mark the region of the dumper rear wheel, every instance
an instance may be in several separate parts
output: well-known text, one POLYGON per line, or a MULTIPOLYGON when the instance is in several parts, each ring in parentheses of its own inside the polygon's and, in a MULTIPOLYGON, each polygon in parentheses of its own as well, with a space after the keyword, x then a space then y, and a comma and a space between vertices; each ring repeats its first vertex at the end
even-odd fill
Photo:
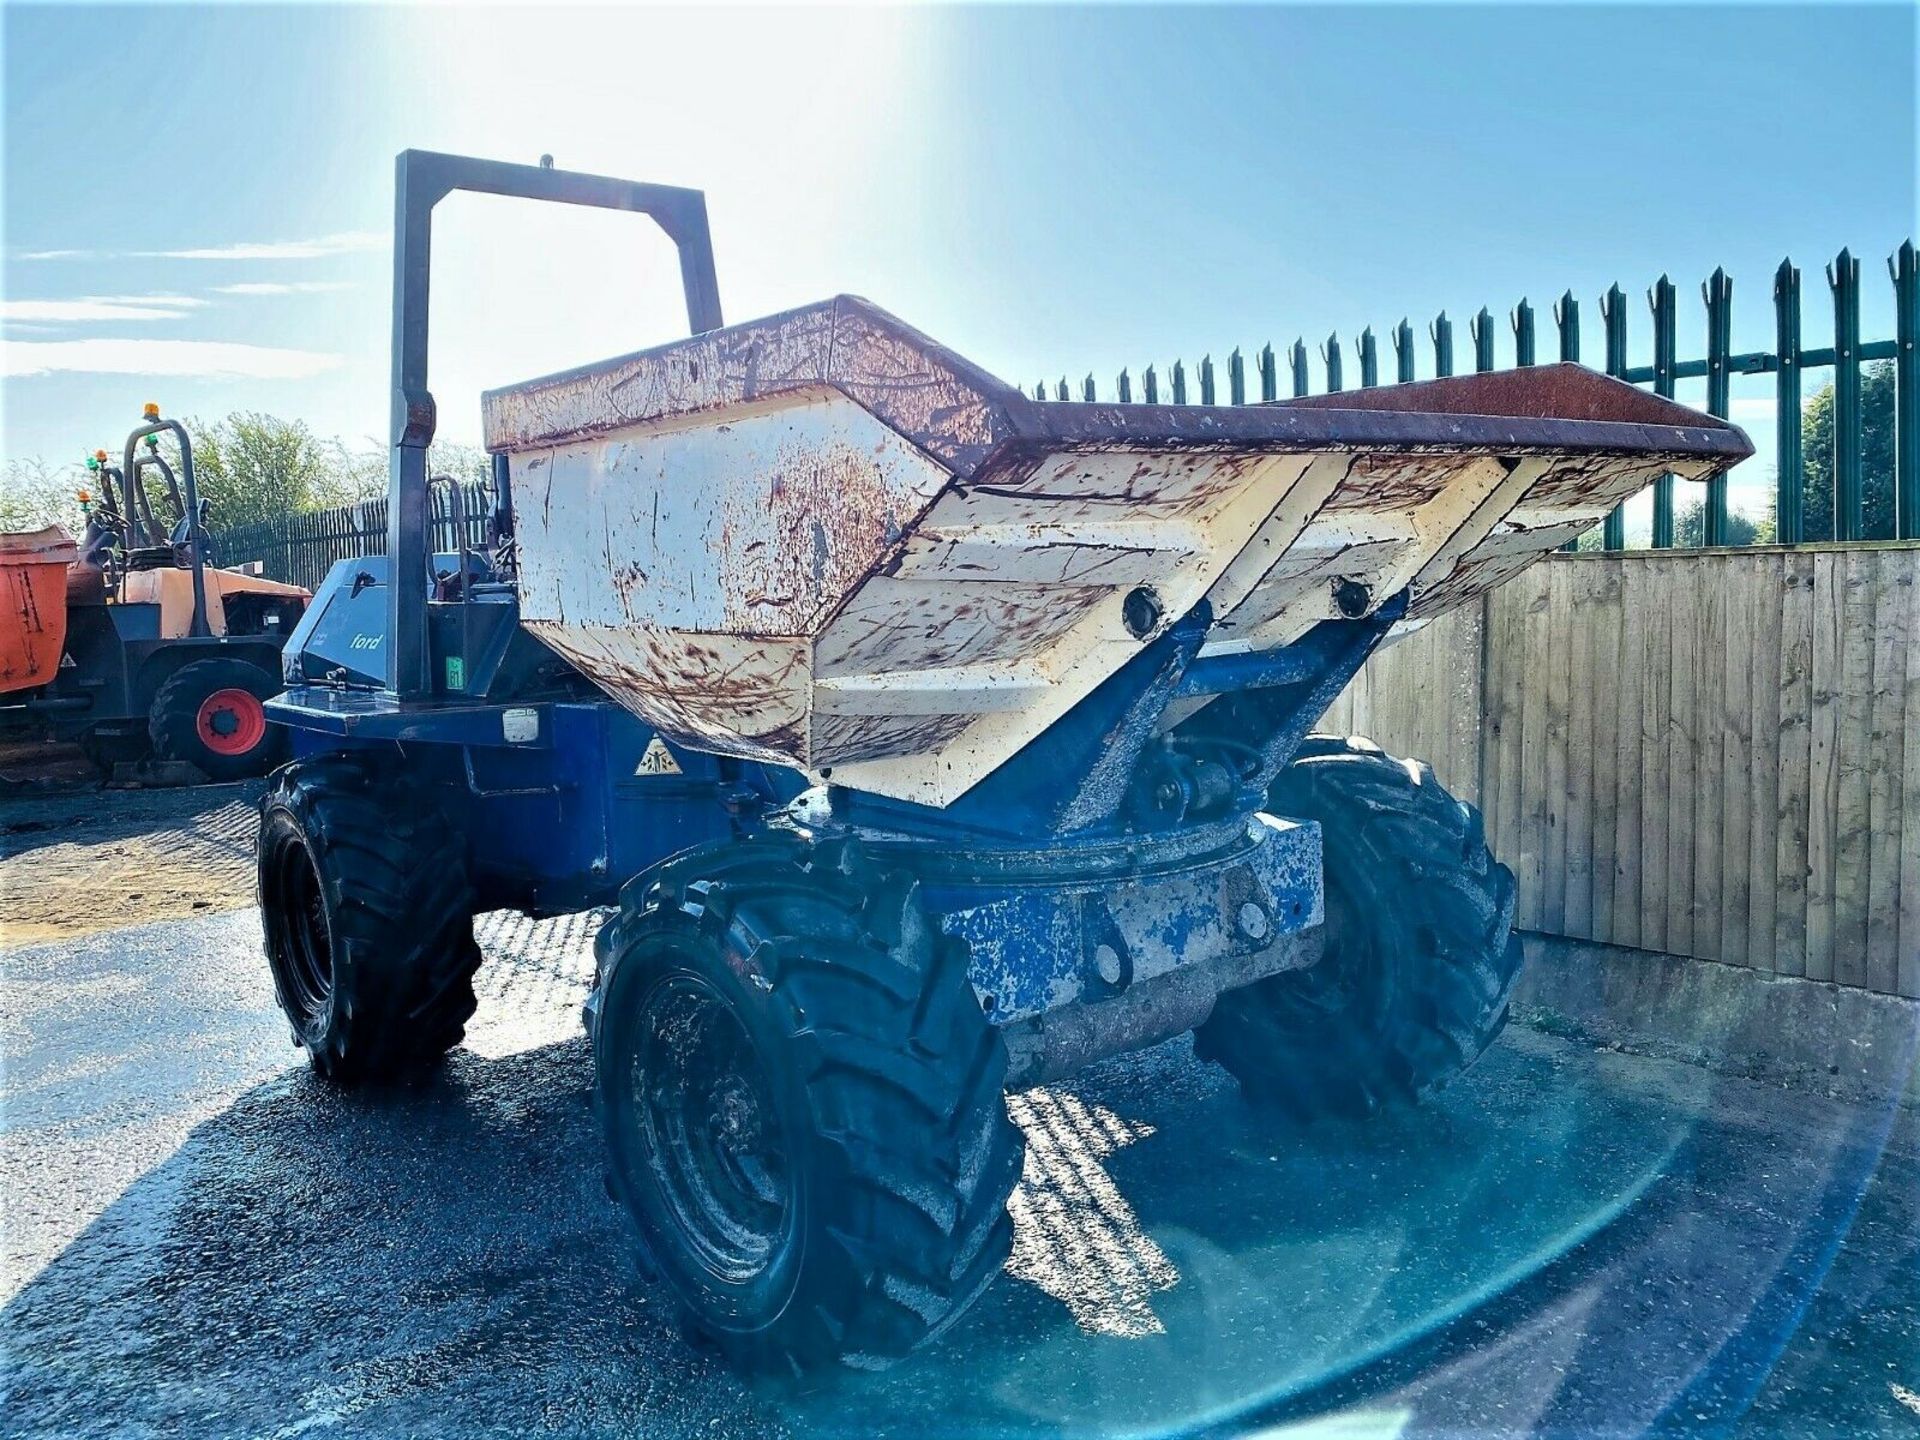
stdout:
POLYGON ((1370 1114, 1386 1105, 1416 1101, 1476 1060, 1506 1024, 1508 1000, 1522 957, 1513 927, 1513 874, 1491 857, 1479 812, 1445 792, 1425 763, 1398 760, 1364 739, 1313 736, 1273 786, 1268 804, 1276 815, 1320 821, 1324 840, 1327 919, 1322 959, 1309 969, 1282 973, 1224 995, 1196 1036, 1196 1049, 1234 1074, 1252 1100, 1296 1118, 1370 1114))
POLYGON ((228 657, 195 661, 173 672, 157 689, 149 711, 149 734, 155 755, 162 760, 188 761, 215 781, 231 781, 267 772, 279 758, 284 748, 284 732, 268 723, 262 703, 279 691, 278 677, 261 666, 228 657))
POLYGON ((612 1189, 637 1223, 643 1250, 692 1325, 742 1366, 795 1376, 835 1362, 877 1369, 950 1326, 1002 1269, 1012 1244, 1006 1201, 1021 1172, 1023 1140, 1004 1107, 1005 1051, 967 980, 966 949, 927 922, 910 883, 865 873, 858 851, 773 838, 696 850, 628 887, 621 913, 603 930, 594 1058, 612 1189))
POLYGON ((262 799, 257 858, 265 949, 281 1007, 317 1072, 342 1083, 391 1080, 412 1074, 460 1042, 476 1003, 471 980, 481 958, 472 931, 473 902, 459 835, 440 817, 430 798, 395 765, 367 756, 337 755, 289 764, 274 774, 262 799))

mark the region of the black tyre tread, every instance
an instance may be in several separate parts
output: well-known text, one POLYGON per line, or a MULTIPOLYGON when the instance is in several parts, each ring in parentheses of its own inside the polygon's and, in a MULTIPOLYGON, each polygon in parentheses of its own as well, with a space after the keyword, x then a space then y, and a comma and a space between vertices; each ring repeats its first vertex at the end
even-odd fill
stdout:
POLYGON ((1294 976, 1282 975, 1224 995, 1195 1036, 1198 1053, 1226 1066, 1253 1101, 1303 1122, 1327 1114, 1353 1117, 1422 1100, 1476 1060, 1506 1026, 1509 998, 1521 964, 1521 942, 1513 930, 1514 882, 1511 871, 1491 857, 1479 811, 1447 793, 1425 763, 1397 760, 1363 737, 1313 735, 1274 784, 1268 801, 1273 813, 1321 822, 1328 868, 1356 892, 1355 907, 1399 926, 1412 951, 1397 968, 1395 997, 1372 1025, 1347 1010, 1331 1016, 1310 1038, 1279 1022, 1277 1011, 1294 976))
POLYGON ((604 933, 605 955, 620 957, 648 926, 695 928, 746 953, 772 984, 766 998, 798 1053, 818 1146, 841 1183, 825 1187, 823 1230, 833 1250, 783 1318, 757 1335, 711 1333, 713 1341, 752 1369, 800 1375, 836 1361, 857 1368, 882 1368, 946 1330, 1004 1267, 1013 1239, 1006 1201, 1021 1174, 1025 1139, 1007 1116, 1004 1095, 1007 1054, 967 980, 965 946, 940 934, 923 918, 912 888, 889 881, 853 883, 846 872, 865 864, 856 851, 771 837, 690 852, 634 884, 604 933))
POLYGON ((213 780, 235 780, 266 773, 278 762, 286 743, 283 729, 269 723, 260 745, 243 756, 222 756, 210 751, 198 736, 197 717, 200 704, 213 691, 224 688, 243 688, 264 701, 280 689, 277 676, 250 661, 226 657, 194 661, 170 673, 157 689, 148 711, 148 731, 152 751, 159 759, 192 763, 213 780))
MULTIPOLYGON (((463 845, 423 792, 395 765, 372 757, 333 755, 285 765, 272 776, 261 801, 262 825, 276 808, 288 812, 308 838, 333 919, 335 986, 342 991, 342 1012, 323 1034, 302 1034, 316 1071, 345 1084, 405 1078, 459 1044, 477 1004, 472 979, 482 957, 472 932, 474 897, 466 876, 463 845)), ((265 936, 281 1004, 299 1034, 301 1023, 272 952, 271 927, 265 936)))

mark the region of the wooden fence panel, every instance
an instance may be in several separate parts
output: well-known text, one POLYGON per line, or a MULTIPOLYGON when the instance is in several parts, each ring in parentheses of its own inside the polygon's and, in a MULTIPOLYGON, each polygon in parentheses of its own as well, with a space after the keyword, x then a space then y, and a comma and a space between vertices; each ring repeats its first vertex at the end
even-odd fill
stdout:
POLYGON ((1450 788, 1480 797, 1494 849, 1517 873, 1521 924, 1553 933, 1680 954, 1899 994, 1920 995, 1920 548, 1909 544, 1554 556, 1500 589, 1480 607, 1445 617, 1372 660, 1328 719, 1363 731, 1395 753, 1430 758, 1450 788))
POLYGON ((1906 712, 1907 658, 1914 642, 1914 574, 1899 556, 1877 551, 1872 557, 1876 570, 1871 587, 1875 609, 1872 658, 1872 687, 1867 755, 1869 852, 1865 938, 1865 987, 1881 991, 1898 990, 1900 920, 1899 899, 1905 813, 1902 791, 1905 750, 1920 739, 1909 733, 1920 721, 1920 711, 1906 712))
POLYGON ((1778 892, 1773 973, 1806 976, 1811 909, 1811 806, 1813 767, 1813 670, 1816 555, 1802 552, 1787 556, 1783 586, 1779 705, 1780 766, 1777 790, 1775 876, 1778 892))
POLYGON ((1392 732, 1400 743, 1388 748, 1427 760, 1448 790, 1471 801, 1479 794, 1479 656, 1481 644, 1481 612, 1478 606, 1440 616, 1416 634, 1379 652, 1331 708, 1319 729, 1380 739, 1382 733, 1392 732), (1411 713, 1401 699, 1411 693, 1430 698, 1429 706, 1411 713))
POLYGON ((1902 729, 1905 737, 1901 807, 1903 819, 1899 894, 1898 955, 1896 963, 1897 994, 1920 997, 1920 843, 1914 843, 1915 816, 1920 816, 1920 557, 1911 557, 1904 580, 1908 621, 1902 729))
POLYGON ((1592 896, 1585 929, 1575 932, 1600 940, 1612 939, 1615 891, 1620 864, 1615 758, 1619 742, 1620 644, 1622 625, 1620 565, 1612 561, 1568 568, 1589 580, 1581 601, 1584 623, 1575 626, 1576 635, 1586 638, 1586 651, 1575 650, 1573 700, 1576 716, 1590 717, 1590 733, 1584 742, 1576 720, 1576 743, 1581 745, 1585 792, 1584 813, 1591 846, 1572 845, 1571 849, 1590 851, 1592 896))

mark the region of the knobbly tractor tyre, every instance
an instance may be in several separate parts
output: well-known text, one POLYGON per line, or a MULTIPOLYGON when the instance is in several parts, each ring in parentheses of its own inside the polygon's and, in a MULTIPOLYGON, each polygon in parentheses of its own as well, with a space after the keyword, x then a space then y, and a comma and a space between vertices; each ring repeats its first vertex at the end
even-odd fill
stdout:
POLYGON ((342 1084, 402 1080, 423 1070, 460 1042, 476 1004, 472 979, 481 957, 472 932, 473 895, 466 877, 463 844, 423 791, 395 764, 371 757, 337 755, 288 764, 273 775, 262 798, 257 857, 265 950, 281 1007, 317 1072, 342 1084))
POLYGON ((260 666, 239 659, 221 658, 192 662, 175 671, 159 686, 149 710, 149 734, 153 752, 159 759, 190 762, 214 781, 231 781, 265 773, 281 758, 285 735, 267 721, 263 703, 279 690, 278 677, 260 666))
POLYGON ((1277 815, 1319 821, 1323 832, 1326 920, 1322 958, 1312 967, 1271 977, 1224 995, 1196 1034, 1196 1050, 1232 1072, 1252 1102, 1298 1121, 1327 1115, 1358 1117, 1423 1098, 1474 1062, 1503 1029, 1522 954, 1513 928, 1514 880, 1488 849, 1480 813, 1441 788, 1427 764, 1393 758, 1365 739, 1312 736, 1270 789, 1269 808, 1277 815))
POLYGON ((697 850, 634 882, 598 942, 601 980, 593 1046, 611 1189, 637 1226, 642 1251, 696 1332, 751 1371, 797 1377, 837 1363, 878 1369, 939 1334, 967 1309, 1005 1265, 1013 1234, 1005 1203, 1021 1171, 1024 1138, 1008 1119, 1003 1093, 1007 1056, 967 980, 967 951, 927 922, 908 883, 869 876, 852 848, 810 847, 776 837, 697 850))

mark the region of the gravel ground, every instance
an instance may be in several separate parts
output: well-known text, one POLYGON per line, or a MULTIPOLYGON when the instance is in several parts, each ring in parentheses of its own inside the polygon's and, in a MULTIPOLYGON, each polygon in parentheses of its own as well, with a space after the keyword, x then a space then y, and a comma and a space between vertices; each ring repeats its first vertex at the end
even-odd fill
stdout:
POLYGON ((943 1435, 1165 1434, 1870 1436, 1920 1434, 1920 1125, 1913 1110, 1839 1102, 1516 1030, 1431 1107, 1373 1125, 1281 1132, 1258 1123, 1220 1073, 1177 1041, 1010 1102, 1030 1141, 1009 1273, 943 1342, 885 1376, 843 1376, 807 1392, 742 1381, 683 1337, 630 1260, 621 1218, 603 1194, 579 1013, 597 918, 482 917, 481 1007, 464 1048, 422 1086, 343 1097, 309 1078, 270 999, 244 863, 251 793, 216 790, 115 796, 110 824, 83 794, 0 810, 2 915, 41 914, 60 939, 8 946, 0 963, 0 1348, 0 1433, 10 1436, 943 1435), (172 858, 187 881, 185 917, 106 929, 98 912, 52 899, 104 865, 133 863, 132 845, 172 858))
POLYGON ((11 795, 0 801, 0 948, 13 948, 156 920, 225 912, 254 902, 253 851, 260 781, 241 784, 155 790, 103 790, 93 783, 69 785, 46 793, 11 795))

